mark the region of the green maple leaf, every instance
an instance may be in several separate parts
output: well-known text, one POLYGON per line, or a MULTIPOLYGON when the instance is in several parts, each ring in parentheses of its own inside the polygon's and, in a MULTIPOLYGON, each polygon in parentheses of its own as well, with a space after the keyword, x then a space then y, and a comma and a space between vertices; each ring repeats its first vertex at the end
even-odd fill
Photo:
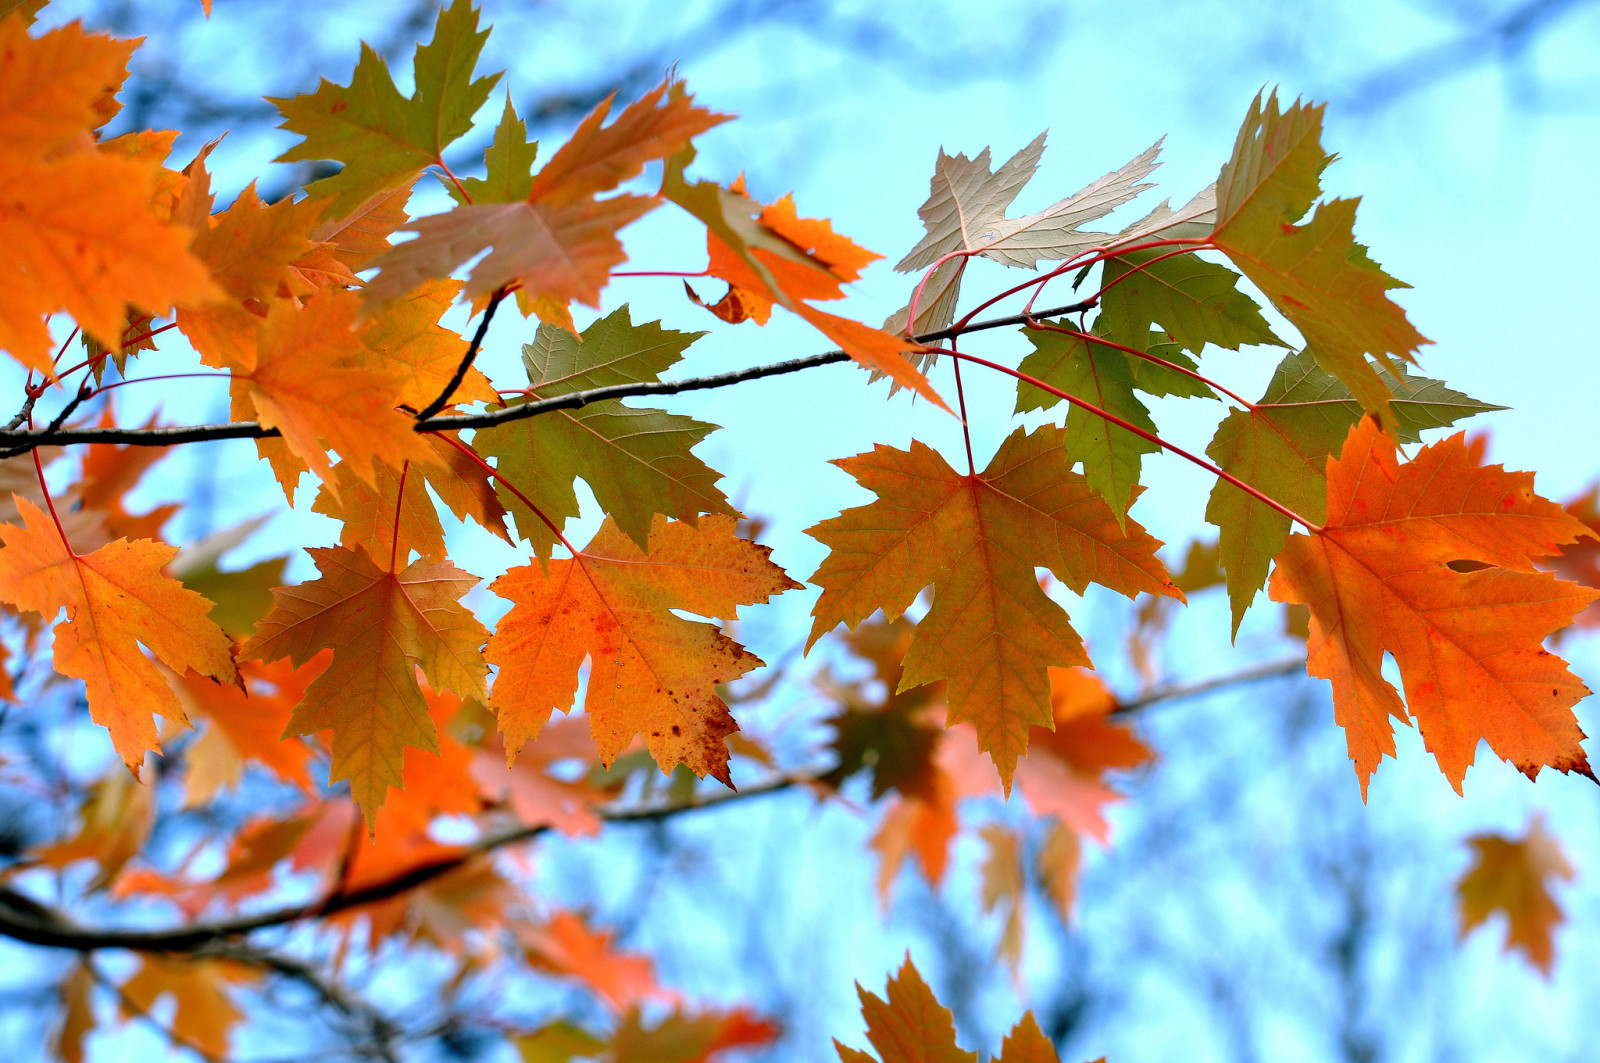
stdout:
POLYGON ((454 183, 441 175, 441 184, 458 204, 475 203, 508 203, 526 199, 533 186, 532 168, 537 158, 538 143, 527 139, 526 124, 518 116, 508 93, 502 117, 490 146, 485 149, 486 176, 482 178, 464 178, 459 190, 454 183))
POLYGON ((472 74, 489 30, 478 31, 478 13, 468 0, 457 0, 439 13, 432 41, 416 49, 414 64, 416 90, 410 98, 400 95, 382 57, 364 43, 349 87, 322 80, 316 92, 289 98, 269 98, 285 117, 281 127, 307 138, 275 160, 281 162, 333 159, 344 164, 343 171, 307 186, 309 195, 337 197, 325 216, 340 218, 377 193, 402 185, 427 166, 441 164, 442 149, 471 129, 473 115, 482 107, 500 74, 473 79, 472 74))
MULTIPOLYGON (((1326 514, 1326 462, 1340 451, 1349 430, 1362 416, 1362 406, 1342 382, 1319 367, 1314 352, 1293 352, 1281 362, 1255 410, 1235 410, 1223 420, 1206 453, 1223 468, 1315 523, 1322 523, 1326 514)), ((1219 527, 1220 560, 1225 570, 1235 633, 1248 606, 1265 583, 1270 560, 1282 549, 1290 530, 1290 519, 1220 479, 1212 490, 1205 519, 1219 527)), ((1373 370, 1385 387, 1399 396, 1391 402, 1398 437, 1404 442, 1418 442, 1421 430, 1446 426, 1477 413, 1501 409, 1450 389, 1440 381, 1373 370)))
POLYGON ((1127 253, 1104 263, 1103 284, 1107 286, 1101 300, 1097 328, 1111 339, 1128 346, 1142 347, 1153 322, 1161 325, 1166 334, 1186 349, 1198 355, 1207 343, 1235 350, 1244 344, 1286 345, 1273 334, 1255 301, 1235 287, 1238 275, 1224 266, 1188 254, 1162 258, 1164 250, 1127 253))
MULTIPOLYGON (((1156 427, 1147 408, 1135 394, 1135 377, 1125 352, 1077 336, 1025 328, 1024 333, 1035 348, 1020 364, 1020 370, 1155 434, 1156 427)), ((1073 404, 1064 423, 1067 454, 1081 462, 1089 485, 1104 498, 1121 523, 1125 520, 1133 488, 1139 481, 1142 456, 1160 451, 1160 446, 1073 404)), ((1019 381, 1016 413, 1048 408, 1064 400, 1019 381)))
MULTIPOLYGON (((652 517, 657 513, 693 523, 700 513, 734 513, 715 483, 722 476, 690 452, 717 426, 660 410, 625 406, 614 398, 481 429, 473 441, 480 453, 497 458, 497 468, 559 528, 580 511, 573 484, 580 477, 588 483, 601 507, 641 549, 646 549, 652 517)), ((610 384, 657 380, 701 334, 670 331, 654 323, 632 325, 626 305, 585 329, 581 341, 562 329, 541 325, 534 342, 523 349, 534 398, 548 398, 610 384)), ((548 557, 557 537, 522 501, 503 489, 500 496, 539 557, 548 557)))
POLYGON ((1392 392, 1366 356, 1373 355, 1394 374, 1426 340, 1407 320, 1402 309, 1386 296, 1388 290, 1408 286, 1384 272, 1352 235, 1357 199, 1338 199, 1319 204, 1307 225, 1296 225, 1320 192, 1320 173, 1331 158, 1320 147, 1322 108, 1297 103, 1280 113, 1275 93, 1263 108, 1258 95, 1242 128, 1232 156, 1219 175, 1217 221, 1211 239, 1300 331, 1322 366, 1342 381, 1366 409, 1384 415, 1392 392))

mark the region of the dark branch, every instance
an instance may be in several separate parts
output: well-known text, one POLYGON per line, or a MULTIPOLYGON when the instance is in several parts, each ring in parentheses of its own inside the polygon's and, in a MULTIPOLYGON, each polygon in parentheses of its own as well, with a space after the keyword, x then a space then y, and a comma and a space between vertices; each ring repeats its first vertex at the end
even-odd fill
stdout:
POLYGON ((465 354, 452 377, 436 399, 417 414, 418 422, 427 421, 449 405, 451 398, 464 379, 480 351, 491 321, 498 307, 506 296, 507 290, 503 285, 491 295, 482 319, 465 354))
MULTIPOLYGON (((417 421, 416 431, 435 432, 487 427, 559 410, 579 408, 595 401, 645 395, 670 394, 725 387, 748 381, 851 360, 848 354, 837 350, 762 366, 682 380, 627 383, 594 388, 478 414, 439 416, 417 421)), ((230 439, 255 439, 279 436, 279 430, 251 422, 225 424, 136 429, 91 427, 53 430, 0 430, 0 445, 9 444, 14 453, 23 453, 40 446, 92 443, 163 447, 196 442, 230 439)), ((931 343, 969 333, 1024 324, 1028 321, 1061 316, 1092 306, 1092 300, 1023 315, 1013 315, 935 331, 914 337, 917 343, 931 343)))
MULTIPOLYGON (((535 839, 549 831, 549 826, 517 828, 490 836, 435 861, 414 867, 391 879, 346 892, 338 891, 322 899, 253 915, 157 930, 81 927, 49 907, 12 888, 0 886, 0 934, 35 945, 85 952, 113 948, 152 952, 229 954, 229 948, 250 948, 238 940, 255 931, 318 918, 396 897, 437 879, 499 849, 535 839)), ((685 803, 602 812, 600 819, 608 823, 636 823, 653 821, 778 793, 812 783, 825 772, 820 770, 779 776, 757 786, 685 803)), ((1233 674, 1193 683, 1164 686, 1118 705, 1117 714, 1133 713, 1160 702, 1182 700, 1234 686, 1292 674, 1305 668, 1303 657, 1264 663, 1233 674)))
MULTIPOLYGON (((185 953, 205 952, 255 931, 326 916, 396 897, 435 880, 503 847, 526 842, 549 832, 549 826, 519 828, 490 836, 440 859, 414 867, 393 878, 323 899, 252 915, 161 930, 144 930, 84 927, 74 923, 52 909, 9 887, 0 887, 0 934, 30 944, 83 952, 114 948, 148 952, 185 953)), ((693 802, 602 813, 601 819, 609 823, 645 822, 782 792, 812 779, 810 775, 781 776, 762 785, 693 802)))

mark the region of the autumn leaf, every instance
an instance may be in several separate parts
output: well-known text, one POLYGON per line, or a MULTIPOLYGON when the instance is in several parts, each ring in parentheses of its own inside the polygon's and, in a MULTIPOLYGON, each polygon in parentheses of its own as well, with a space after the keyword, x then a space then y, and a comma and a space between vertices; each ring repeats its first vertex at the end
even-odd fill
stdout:
MULTIPOLYGON (((0 157, 0 245, 8 250, 0 265, 0 345, 26 366, 50 377, 52 343, 45 319, 63 309, 89 333, 119 351, 129 304, 154 313, 167 313, 175 302, 206 301, 220 294, 207 278, 207 271, 189 250, 189 231, 159 220, 150 203, 159 168, 150 162, 91 152, 41 160, 9 151, 0 157)), ((0 33, 9 33, 15 22, 0 23, 0 33)), ((0 55, 12 46, 0 41, 0 55)))
MULTIPOLYGON (((1219 426, 1206 452, 1219 466, 1317 524, 1326 513, 1327 482, 1326 464, 1363 412, 1345 385, 1322 369, 1310 351, 1290 353, 1281 362, 1261 398, 1251 409, 1230 412, 1219 426)), ((1225 570, 1235 633, 1257 591, 1265 585, 1270 559, 1280 551, 1290 532, 1290 518, 1221 479, 1213 487, 1205 518, 1220 529, 1219 560, 1225 570)), ((1401 442, 1417 443, 1423 430, 1446 426, 1471 415, 1503 408, 1474 400, 1432 379, 1378 372, 1396 396, 1390 404, 1393 431, 1401 442)))
POLYGON ((622 1013, 650 999, 671 998, 657 983, 653 961, 646 955, 621 951, 614 945, 612 934, 590 928, 580 916, 570 911, 559 911, 541 925, 519 927, 518 938, 532 967, 544 972, 581 981, 615 1012, 622 1013))
POLYGON ((514 202, 527 199, 533 187, 532 169, 537 157, 538 141, 528 141, 526 125, 518 116, 508 91, 501 120, 490 144, 485 150, 485 176, 463 178, 459 184, 441 178, 444 188, 458 204, 514 202))
MULTIPOLYGON (((1076 396, 1155 435, 1157 428, 1144 403, 1133 393, 1137 383, 1128 355, 1085 334, 1073 334, 1041 329, 1025 329, 1025 334, 1035 349, 1019 364, 1020 371, 1076 396)), ((1075 460, 1081 460, 1087 482, 1103 498, 1121 523, 1134 499, 1143 455, 1161 451, 1159 445, 1074 404, 1070 407, 1064 423, 1065 447, 1075 460)), ((1019 380, 1016 412, 1050 407, 1065 400, 1019 380)))
POLYGON ((1232 158, 1223 167, 1218 180, 1217 221, 1210 238, 1300 331, 1321 365, 1344 383, 1365 409, 1382 415, 1393 392, 1367 359, 1369 353, 1393 373, 1427 341, 1385 293, 1406 285, 1385 273, 1352 237, 1357 199, 1335 199, 1318 205, 1308 224, 1297 225, 1320 193, 1320 174, 1331 158, 1319 146, 1323 108, 1296 103, 1281 113, 1275 91, 1263 107, 1258 95, 1240 131, 1232 158))
POLYGON ((170 1029, 172 1037, 178 1044, 202 1051, 214 1059, 227 1057, 230 1032, 245 1016, 234 1003, 228 990, 229 985, 246 985, 259 981, 260 973, 242 965, 224 960, 169 957, 154 953, 141 953, 139 969, 118 988, 125 1016, 131 1009, 148 1016, 162 997, 170 995, 175 999, 176 1007, 170 1029))
POLYGON ((980 827, 979 835, 988 850, 979 868, 980 882, 980 899, 985 913, 1005 912, 996 954, 1005 960, 1015 978, 1019 970, 1024 942, 1027 881, 1022 854, 1023 839, 1015 832, 998 823, 989 823, 980 827))
POLYGON ((977 725, 981 747, 992 755, 1007 791, 1017 759, 1026 751, 1029 726, 1052 726, 1047 668, 1089 663, 1081 642, 1062 609, 1042 593, 1033 570, 1044 566, 1079 593, 1091 580, 1132 596, 1142 591, 1182 598, 1154 554, 1160 544, 1132 520, 1121 530, 1114 513, 1071 467, 1063 430, 1047 424, 1031 432, 1014 431, 981 475, 960 476, 933 450, 914 440, 910 452, 879 445, 873 452, 834 462, 880 497, 808 530, 832 550, 811 580, 823 588, 808 646, 841 621, 852 628, 880 608, 891 618, 902 614, 926 586, 935 586, 933 607, 917 624, 900 688, 946 679, 951 724, 969 719, 977 725))
POLYGON ((86 33, 76 23, 30 38, 23 18, 0 18, 0 140, 7 147, 0 159, 0 245, 7 253, 0 261, 0 345, 30 369, 52 377, 49 316, 66 310, 86 332, 120 351, 129 303, 148 312, 167 312, 176 301, 213 298, 218 294, 189 250, 189 232, 159 215, 153 201, 163 175, 159 160, 140 153, 96 149, 91 131, 118 113, 114 93, 121 87, 135 42, 86 33))
POLYGON ((490 741, 476 751, 469 771, 488 800, 506 802, 520 823, 528 827, 548 825, 569 836, 595 836, 603 825, 597 809, 614 798, 614 786, 594 785, 587 775, 571 781, 564 777, 566 766, 575 763, 588 770, 598 763, 599 758, 587 718, 579 716, 561 718, 545 725, 537 739, 524 746, 514 762, 508 764, 503 745, 490 741))
MULTIPOLYGON (((901 272, 924 270, 952 251, 971 251, 1008 266, 1033 269, 1039 261, 1065 259, 1106 240, 1106 234, 1080 232, 1080 226, 1103 216, 1151 186, 1136 183, 1155 169, 1160 141, 1115 172, 1108 174, 1043 211, 1015 219, 1006 216, 1011 204, 1036 171, 1044 149, 1045 133, 1041 134, 992 173, 988 147, 975 158, 938 153, 928 199, 918 210, 926 231, 922 239, 894 268, 901 272)), ((909 305, 885 323, 890 330, 919 334, 946 328, 953 322, 965 260, 956 258, 939 266, 929 279, 918 302, 915 328, 908 322, 909 305)))
POLYGON ((728 283, 728 294, 709 306, 685 283, 690 298, 725 320, 767 323, 773 305, 781 305, 808 321, 872 374, 872 381, 884 375, 893 379, 896 387, 909 387, 948 411, 917 365, 917 345, 898 335, 819 310, 808 302, 843 299, 842 283, 858 280, 861 268, 880 257, 834 231, 827 220, 800 217, 789 195, 765 206, 746 195, 741 178, 729 189, 708 181, 687 182, 683 173, 696 154, 688 147, 667 160, 661 193, 702 222, 707 228, 708 273, 728 283))
POLYGON ((609 767, 638 732, 665 773, 681 762, 697 773, 729 784, 726 736, 738 728, 715 689, 763 663, 712 625, 681 619, 673 609, 733 621, 740 603, 758 603, 797 585, 768 560, 769 549, 737 537, 733 518, 719 515, 701 518, 698 527, 656 516, 646 552, 625 536, 608 517, 590 544, 574 558, 515 568, 493 583, 492 590, 514 603, 489 641, 486 656, 499 670, 491 704, 498 716, 509 759, 540 732, 552 709, 571 710, 581 664, 591 664, 585 702, 601 762, 609 767))
MULTIPOLYGON (((878 1052, 883 1063, 977 1063, 977 1054, 963 1051, 956 1045, 952 1013, 940 1005, 913 965, 908 955, 898 974, 888 979, 884 1000, 857 985, 869 1041, 878 1052)), ((834 1043, 843 1063, 879 1063, 868 1053, 842 1045, 836 1039, 834 1043)))
POLYGON ((873 685, 883 688, 882 698, 870 697, 864 682, 842 683, 827 674, 817 682, 819 687, 841 703, 840 710, 824 721, 837 731, 831 746, 837 757, 837 765, 817 781, 837 789, 847 778, 861 771, 871 772, 871 794, 874 801, 892 790, 903 795, 935 800, 936 781, 933 755, 940 741, 940 729, 926 718, 931 708, 942 703, 943 686, 936 684, 899 689, 904 656, 913 637, 913 624, 903 616, 893 621, 869 620, 844 636, 844 641, 854 654, 874 664, 873 685))
POLYGON ((1459 917, 1459 937, 1464 938, 1497 911, 1506 915, 1505 951, 1517 950, 1548 978, 1552 972, 1554 957, 1553 931, 1563 920, 1562 910, 1550 893, 1550 879, 1572 880, 1577 875, 1554 838, 1545 830, 1542 816, 1535 816, 1521 839, 1486 833, 1471 836, 1466 842, 1474 849, 1474 863, 1457 883, 1455 891, 1459 917))
POLYGON ((198 679, 191 673, 174 679, 174 688, 188 716, 206 721, 206 729, 186 750, 185 804, 196 808, 210 802, 221 788, 238 786, 246 761, 260 764, 281 780, 312 790, 308 768, 312 750, 303 742, 283 737, 295 705, 303 698, 306 688, 327 664, 321 656, 296 669, 286 661, 263 664, 247 660, 240 665, 241 686, 225 686, 198 679))
POLYGON ((1286 345, 1272 333, 1254 300, 1236 288, 1238 275, 1225 267, 1190 254, 1168 256, 1169 248, 1125 253, 1104 262, 1097 330, 1115 342, 1142 349, 1149 341, 1151 324, 1158 324, 1166 335, 1197 356, 1207 344, 1235 350, 1246 344, 1286 345))
POLYGON ((285 301, 275 301, 258 331, 256 348, 232 366, 234 415, 238 420, 258 419, 262 425, 280 429, 286 447, 336 492, 337 486, 326 450, 336 450, 355 474, 369 484, 376 483, 376 462, 429 464, 438 462, 435 452, 413 429, 413 419, 394 408, 394 397, 401 384, 397 374, 363 364, 364 349, 356 329, 360 297, 342 290, 316 294, 299 310, 285 301))
POLYGON ((108 729, 117 752, 136 776, 146 750, 160 750, 153 714, 184 722, 183 710, 160 670, 141 650, 141 643, 163 664, 181 674, 188 668, 222 682, 238 683, 230 641, 206 616, 212 604, 161 571, 178 549, 152 540, 116 540, 86 555, 73 554, 50 519, 25 498, 15 498, 25 526, 0 525, 0 599, 52 619, 64 607, 68 618, 55 628, 54 663, 59 672, 85 681, 91 719, 108 729))
POLYGON ((1537 571, 1533 562, 1588 531, 1578 520, 1532 491, 1532 475, 1476 464, 1460 434, 1421 450, 1411 462, 1399 465, 1395 446, 1369 417, 1352 427, 1339 459, 1328 464, 1328 515, 1319 532, 1292 536, 1278 557, 1268 590, 1273 600, 1310 606, 1309 673, 1332 680, 1336 718, 1345 730, 1363 792, 1380 759, 1395 752, 1391 719, 1416 720, 1425 743, 1458 793, 1480 739, 1532 779, 1545 766, 1592 775, 1571 706, 1590 692, 1559 658, 1541 648, 1542 640, 1600 594, 1537 571), (1398 663, 1406 700, 1380 674, 1385 652, 1398 663))
MULTIPOLYGON (((656 513, 694 524, 700 513, 733 513, 724 494, 715 485, 720 476, 691 452, 716 426, 665 411, 626 406, 613 398, 480 429, 473 440, 481 454, 495 459, 497 469, 528 501, 503 488, 500 496, 516 520, 517 529, 541 558, 548 557, 558 535, 527 506, 529 502, 558 529, 580 514, 573 481, 586 480, 600 505, 620 529, 643 549, 656 513)), ((584 330, 581 339, 547 324, 540 327, 532 344, 523 347, 523 362, 530 380, 529 397, 510 406, 607 385, 658 380, 660 373, 680 361, 686 348, 700 335, 664 329, 657 323, 632 325, 626 305, 584 330)))
MULTIPOLYGON (((286 198, 264 206, 252 184, 246 187, 225 212, 199 218, 193 251, 209 270, 213 284, 227 295, 224 300, 186 301, 178 310, 176 321, 205 364, 221 368, 246 362, 256 342, 257 329, 267 309, 289 277, 290 265, 316 248, 309 236, 318 219, 320 203, 308 200, 294 201, 286 198)), ((206 179, 202 155, 190 166, 191 185, 206 179)), ((298 296, 311 294, 307 284, 292 293, 298 296)))
POLYGON ((463 290, 470 299, 516 283, 525 305, 542 307, 541 318, 571 329, 565 305, 574 300, 595 307, 612 268, 627 258, 615 233, 659 204, 655 198, 626 193, 603 199, 595 198, 639 174, 646 163, 681 151, 692 137, 729 118, 693 105, 692 96, 665 82, 630 105, 606 126, 613 99, 606 99, 591 112, 533 180, 526 197, 514 202, 470 203, 444 214, 416 219, 405 228, 418 237, 391 250, 374 263, 380 270, 365 292, 374 304, 396 298, 429 279, 444 277, 485 250, 494 248, 472 268, 463 290))
POLYGON ((458 601, 478 580, 447 562, 420 561, 397 572, 383 571, 361 550, 316 547, 309 550, 322 576, 315 581, 275 590, 276 606, 241 648, 241 656, 269 662, 288 657, 297 668, 325 649, 333 649, 333 658, 294 710, 286 734, 333 731, 331 783, 348 779, 370 829, 391 785, 401 784, 404 751, 408 746, 437 754, 437 734, 415 674, 419 667, 433 688, 487 701, 486 666, 479 651, 488 633, 458 601))
MULTIPOLYGON (((438 324, 439 318, 448 310, 462 286, 454 280, 436 280, 425 283, 402 297, 375 308, 360 336, 368 352, 365 362, 377 369, 395 372, 400 378, 394 404, 422 411, 442 393, 468 351, 468 343, 458 334, 438 324)), ((471 366, 452 394, 450 405, 497 401, 497 392, 480 370, 471 366)))
POLYGON ((127 772, 114 770, 92 785, 79 811, 79 826, 72 836, 34 850, 29 857, 45 867, 63 868, 76 861, 91 860, 97 868, 87 887, 92 890, 101 890, 119 878, 128 862, 140 854, 149 837, 155 814, 153 788, 127 772))
POLYGON ((1110 843, 1110 827, 1104 816, 1104 806, 1123 797, 1104 780, 1104 772, 1139 768, 1153 759, 1154 753, 1123 724, 1110 717, 1117 707, 1114 697, 1096 675, 1082 668, 1050 669, 1052 728, 1037 728, 1030 737, 1028 754, 1017 763, 1017 783, 1031 810, 1038 816, 1053 816, 1073 830, 1093 838, 1104 846, 1110 843))
POLYGON ((365 43, 348 87, 322 79, 316 92, 289 98, 268 98, 285 117, 281 127, 306 138, 275 160, 282 163, 332 159, 345 164, 339 172, 306 186, 311 197, 335 197, 326 212, 331 218, 342 218, 370 198, 408 183, 427 165, 440 165, 444 148, 472 129, 472 117, 486 101, 500 74, 474 79, 472 75, 489 30, 478 30, 478 13, 468 0, 456 0, 439 11, 432 40, 417 47, 414 60, 415 92, 409 97, 400 96, 383 58, 365 43))
POLYGON ((423 438, 436 457, 436 464, 417 466, 406 464, 398 471, 383 460, 375 463, 375 485, 364 482, 345 461, 333 467, 333 485, 324 484, 311 508, 341 521, 340 545, 353 549, 360 546, 372 558, 409 561, 412 550, 428 561, 446 561, 445 532, 429 488, 462 520, 472 519, 497 537, 510 541, 504 525, 505 513, 483 468, 450 443, 443 433, 429 433, 423 438))

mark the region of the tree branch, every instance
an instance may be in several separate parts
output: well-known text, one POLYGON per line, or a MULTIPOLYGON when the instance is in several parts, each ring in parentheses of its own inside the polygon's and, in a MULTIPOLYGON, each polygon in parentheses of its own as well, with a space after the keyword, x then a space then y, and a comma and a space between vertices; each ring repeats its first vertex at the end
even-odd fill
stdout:
MULTIPOLYGON (((725 387, 748 381, 851 360, 849 354, 838 350, 725 373, 672 381, 650 381, 603 386, 477 414, 435 416, 416 422, 417 432, 442 432, 493 426, 560 410, 580 408, 595 401, 645 395, 672 394, 725 387)), ((91 443, 162 447, 205 441, 277 437, 280 431, 252 422, 136 429, 91 427, 48 430, 0 429, 0 446, 9 446, 16 455, 41 446, 91 443)), ((940 330, 913 337, 917 343, 931 343, 972 332, 1025 324, 1029 320, 1061 316, 1090 306, 1093 300, 1024 315, 1013 315, 940 330)))
MULTIPOLYGON (((85 952, 114 947, 148 952, 203 953, 234 956, 226 949, 250 946, 228 944, 253 932, 335 914, 398 896, 435 880, 501 848, 535 839, 552 829, 545 825, 516 828, 489 836, 437 860, 416 866, 393 878, 352 890, 337 890, 327 897, 258 914, 155 930, 84 927, 11 887, 0 886, 0 935, 35 945, 85 952)), ((650 807, 603 811, 599 816, 606 824, 647 822, 779 793, 813 782, 824 772, 817 770, 781 775, 754 787, 693 801, 650 807)), ((1229 687, 1292 674, 1304 668, 1304 658, 1296 657, 1257 665, 1239 672, 1193 683, 1164 685, 1118 705, 1114 712, 1128 715, 1160 702, 1183 700, 1229 687)))
MULTIPOLYGON (((216 948, 218 943, 240 938, 254 931, 332 915, 400 895, 439 878, 501 848, 537 838, 551 830, 547 825, 517 828, 493 835, 437 860, 417 866, 393 878, 328 897, 259 914, 159 930, 84 927, 11 887, 0 887, 0 934, 30 944, 83 952, 112 948, 149 952, 197 953, 216 948)), ((600 818, 607 823, 645 822, 778 793, 812 780, 809 774, 781 776, 755 787, 686 803, 602 812, 600 818)))

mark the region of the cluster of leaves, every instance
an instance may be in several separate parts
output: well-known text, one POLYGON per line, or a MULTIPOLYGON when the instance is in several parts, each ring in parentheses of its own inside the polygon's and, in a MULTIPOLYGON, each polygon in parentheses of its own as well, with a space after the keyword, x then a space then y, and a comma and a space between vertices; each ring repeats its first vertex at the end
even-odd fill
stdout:
MULTIPOLYGON (((16 679, 27 690, 75 679, 123 762, 92 789, 77 834, 37 848, 7 872, 1 931, 43 945, 137 950, 141 966, 115 989, 134 1012, 176 993, 173 1037, 212 1057, 226 1053, 234 990, 298 963, 237 943, 253 931, 313 919, 332 936, 409 941, 456 957, 464 979, 504 964, 584 981, 611 1011, 608 1033, 561 1025, 509 1031, 530 1058, 700 1059, 777 1035, 751 1014, 688 1009, 576 913, 548 908, 493 854, 548 831, 591 836, 606 822, 704 806, 693 776, 731 784, 735 755, 766 789, 806 781, 824 799, 863 771, 885 811, 874 840, 884 898, 911 857, 938 884, 967 798, 1019 789, 1043 836, 984 823, 983 904, 1008 913, 1000 951, 1020 961, 1028 853, 1050 899, 1069 912, 1083 836, 1107 843, 1108 773, 1149 761, 1053 591, 1098 585, 1152 604, 1225 583, 1235 631, 1259 592, 1307 611, 1308 670, 1331 683, 1363 794, 1400 721, 1413 721, 1458 792, 1480 741, 1533 778, 1545 767, 1592 776, 1572 707, 1588 690, 1542 643, 1597 599, 1593 566, 1594 518, 1549 502, 1459 434, 1403 454, 1425 432, 1495 408, 1410 371, 1423 339, 1386 293, 1399 286, 1353 238, 1355 200, 1321 200, 1321 108, 1256 99, 1216 183, 1175 211, 1165 202, 1116 234, 1083 228, 1145 191, 1160 145, 1041 212, 1013 217, 1010 206, 1039 165, 1043 136, 1003 164, 941 152, 922 217, 927 234, 897 267, 923 273, 906 308, 877 328, 822 310, 877 257, 783 199, 757 203, 740 184, 688 178, 696 137, 726 121, 671 79, 615 113, 604 101, 543 164, 508 98, 480 176, 458 177, 443 162, 498 83, 474 73, 487 33, 468 0, 453 0, 416 56, 411 96, 365 48, 349 82, 274 101, 299 141, 281 159, 339 164, 296 197, 265 204, 251 187, 217 210, 204 146, 181 170, 167 167, 176 131, 101 137, 135 45, 70 26, 34 34, 28 4, 0 20, 0 344, 27 372, 19 415, 0 434, 0 600, 23 651, 16 679), (1010 434, 980 473, 968 442, 965 473, 921 441, 837 460, 875 499, 810 529, 826 548, 807 649, 844 626, 843 646, 872 665, 871 680, 821 679, 837 710, 831 764, 788 771, 734 720, 726 687, 763 664, 728 633, 740 610, 802 587, 753 542, 696 447, 716 426, 622 400, 849 360, 948 411, 927 371, 950 362, 964 425, 963 364, 1016 378, 1015 415, 1044 410, 1054 419, 1010 434), (291 505, 305 472, 319 483, 312 509, 342 523, 337 545, 307 545, 319 577, 282 587, 286 558, 231 572, 219 564, 253 526, 177 549, 159 538, 173 507, 132 515, 123 498, 166 446, 253 438, 291 505), (697 337, 616 309, 578 329, 572 305, 595 307, 625 257, 618 230, 669 202, 705 226, 707 267, 728 291, 709 303, 691 288, 684 312, 756 328, 779 307, 807 321, 840 352, 693 381, 662 382, 697 337), (1144 456, 1166 448, 1217 474, 1205 516, 1220 534, 1175 576, 1133 516, 1144 456), (228 425, 119 425, 107 393, 186 357, 156 343, 172 329, 230 393, 228 425), (286 799, 195 847, 220 858, 212 874, 154 861, 146 848, 165 784, 198 809, 236 788, 247 771, 277 781, 286 799), (89 860, 89 891, 163 901, 189 922, 169 934, 91 934, 29 897, 27 876, 89 860), (449 557, 438 505, 527 556, 489 588, 511 606, 491 632, 462 601, 479 580, 449 557), (509 299, 540 324, 522 352, 527 381, 490 380, 476 365, 493 314, 509 299), (1160 436, 1147 396, 1232 403, 1202 459, 1160 436), (1249 402, 1200 371, 1206 350, 1287 348, 1262 398, 1249 402), (960 288, 973 257, 1027 271, 1028 279, 962 313, 960 288), (962 336, 1001 323, 1020 327, 1016 368, 961 352, 962 336), (582 479, 606 516, 590 543, 567 541, 582 479), (456 205, 434 216, 407 213, 415 182, 431 170, 456 205), (1047 284, 1099 282, 1070 307, 1033 311, 1047 284), (458 299, 482 316, 470 341, 439 323, 458 299), (281 894, 286 875, 311 899, 262 915, 239 911, 281 894), (1240 280, 1246 280, 1304 340, 1291 349, 1240 280), (442 817, 472 824, 472 842, 438 840, 442 817), (977 320, 1003 298, 1027 295, 1016 318, 977 320), (1398 663, 1404 698, 1381 673, 1386 653, 1398 663)), ((1491 841, 1462 887, 1464 927, 1505 907, 1515 943, 1548 971, 1553 907, 1541 882, 1566 866, 1536 837, 1521 857, 1491 841)), ((962 1059, 943 1013, 909 964, 881 1003, 864 995, 873 1045, 890 1058, 962 1059)), ((100 971, 87 961, 66 975, 62 1054, 77 1055, 100 971)), ((1029 1019, 1008 1039, 1003 1059, 1055 1059, 1029 1019)))

